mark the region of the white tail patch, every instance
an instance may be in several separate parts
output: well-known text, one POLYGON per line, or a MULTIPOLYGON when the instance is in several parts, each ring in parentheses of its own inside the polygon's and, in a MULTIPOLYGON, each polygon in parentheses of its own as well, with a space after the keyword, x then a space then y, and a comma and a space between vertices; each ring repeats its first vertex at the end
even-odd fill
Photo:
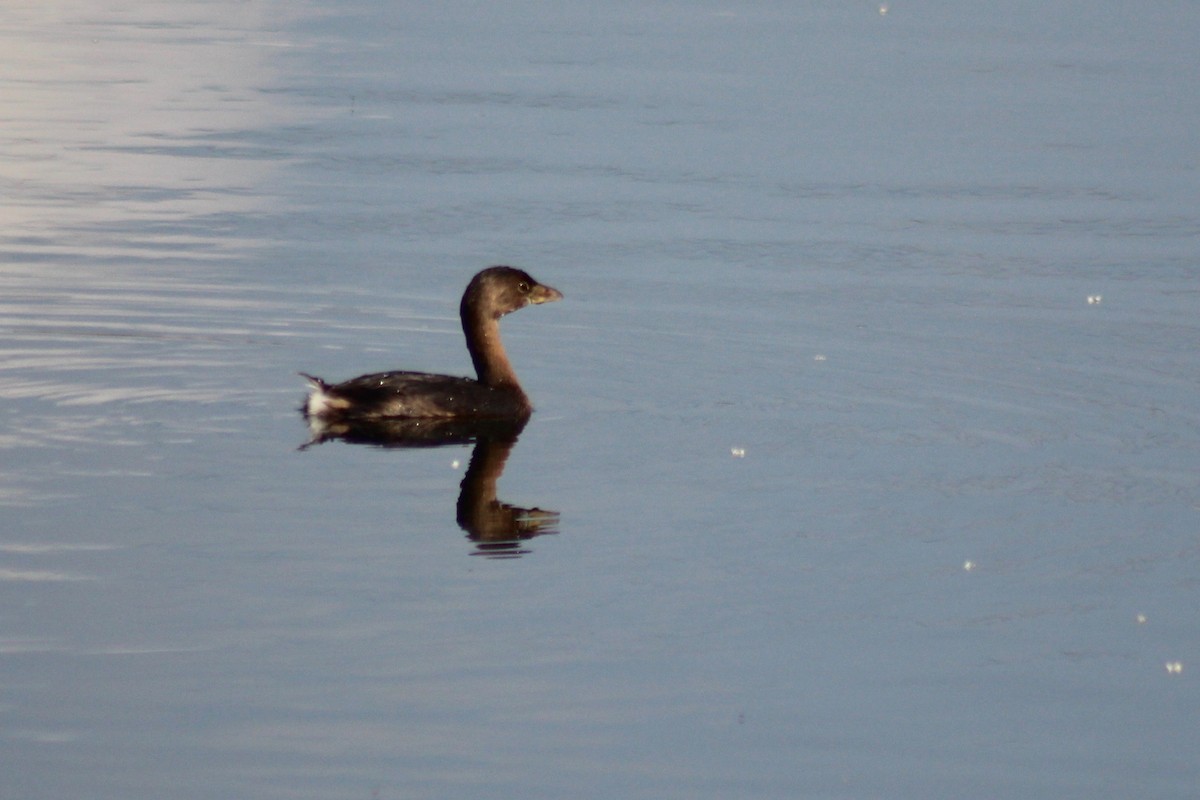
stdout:
POLYGON ((328 385, 320 379, 304 373, 300 373, 307 379, 311 386, 311 391, 305 403, 305 414, 311 418, 318 418, 328 416, 347 409, 350 405, 349 400, 329 394, 328 385))

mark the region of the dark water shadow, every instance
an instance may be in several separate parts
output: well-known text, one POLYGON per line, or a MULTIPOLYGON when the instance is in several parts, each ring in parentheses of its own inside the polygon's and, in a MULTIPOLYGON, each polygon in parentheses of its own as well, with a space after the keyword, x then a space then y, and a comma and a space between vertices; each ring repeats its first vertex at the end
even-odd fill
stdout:
POLYGON ((406 419, 325 423, 314 419, 309 420, 311 440, 299 448, 303 451, 317 445, 336 440, 351 444, 397 449, 412 449, 475 444, 462 484, 455 510, 457 523, 477 546, 472 554, 495 558, 514 558, 528 553, 521 543, 537 536, 558 533, 559 512, 533 507, 517 506, 500 501, 497 496, 497 483, 527 421, 528 417, 517 420, 412 420, 406 419))

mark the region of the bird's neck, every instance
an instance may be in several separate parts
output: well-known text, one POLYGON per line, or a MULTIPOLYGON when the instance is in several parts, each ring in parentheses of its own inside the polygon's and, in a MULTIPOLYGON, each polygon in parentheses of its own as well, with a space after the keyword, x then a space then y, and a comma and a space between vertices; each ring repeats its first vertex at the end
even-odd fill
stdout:
POLYGON ((512 388, 520 390, 518 380, 501 341, 499 327, 499 319, 486 315, 463 314, 463 326, 469 352, 476 371, 479 382, 493 388, 512 388))

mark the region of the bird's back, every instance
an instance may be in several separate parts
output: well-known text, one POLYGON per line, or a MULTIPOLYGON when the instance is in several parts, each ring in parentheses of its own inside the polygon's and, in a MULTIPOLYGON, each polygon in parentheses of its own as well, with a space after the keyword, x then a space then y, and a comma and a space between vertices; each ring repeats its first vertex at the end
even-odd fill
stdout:
POLYGON ((410 371, 394 371, 361 376, 332 386, 319 379, 307 376, 314 387, 306 403, 305 411, 309 416, 327 419, 364 419, 470 417, 485 418, 522 416, 532 411, 527 396, 517 387, 490 387, 469 378, 410 371))

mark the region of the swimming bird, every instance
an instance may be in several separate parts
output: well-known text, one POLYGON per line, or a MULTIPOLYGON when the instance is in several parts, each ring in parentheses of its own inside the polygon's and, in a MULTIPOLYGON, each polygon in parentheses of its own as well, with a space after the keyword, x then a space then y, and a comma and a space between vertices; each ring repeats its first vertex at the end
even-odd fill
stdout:
POLYGON ((460 305, 460 316, 468 350, 477 373, 477 379, 410 371, 394 371, 363 375, 334 385, 303 372, 312 387, 303 409, 307 418, 323 422, 362 421, 407 418, 513 419, 528 418, 533 406, 518 381, 500 338, 499 321, 504 315, 528 306, 561 300, 560 291, 536 281, 525 271, 507 266, 494 266, 477 273, 465 289, 460 305))

